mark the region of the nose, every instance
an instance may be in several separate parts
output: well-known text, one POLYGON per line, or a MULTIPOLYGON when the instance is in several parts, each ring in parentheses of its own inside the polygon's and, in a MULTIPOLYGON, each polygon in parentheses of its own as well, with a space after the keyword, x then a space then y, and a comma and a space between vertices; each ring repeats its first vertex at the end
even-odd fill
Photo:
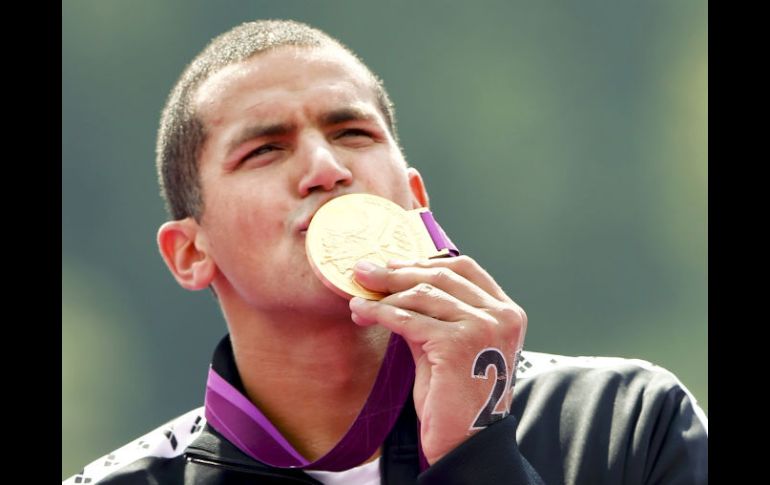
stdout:
POLYGON ((338 185, 349 186, 352 182, 352 173, 335 155, 326 140, 308 142, 304 148, 306 161, 303 165, 304 171, 299 180, 298 191, 303 198, 315 190, 331 191, 338 185))

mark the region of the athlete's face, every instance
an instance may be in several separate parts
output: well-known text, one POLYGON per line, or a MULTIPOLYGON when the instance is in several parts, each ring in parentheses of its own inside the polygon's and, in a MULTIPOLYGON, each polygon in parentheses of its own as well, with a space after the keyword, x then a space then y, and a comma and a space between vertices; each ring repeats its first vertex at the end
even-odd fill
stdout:
POLYGON ((356 61, 338 49, 282 47, 256 56, 248 61, 226 67, 202 84, 195 98, 196 109, 205 126, 206 137, 199 163, 204 205, 200 228, 209 255, 216 264, 215 289, 257 309, 271 312, 305 307, 347 309, 347 303, 326 289, 314 275, 306 258, 305 230, 313 214, 326 200, 347 193, 363 192, 386 197, 408 210, 425 205, 427 198, 417 171, 407 168, 400 150, 389 132, 384 118, 378 107, 371 79, 356 61))

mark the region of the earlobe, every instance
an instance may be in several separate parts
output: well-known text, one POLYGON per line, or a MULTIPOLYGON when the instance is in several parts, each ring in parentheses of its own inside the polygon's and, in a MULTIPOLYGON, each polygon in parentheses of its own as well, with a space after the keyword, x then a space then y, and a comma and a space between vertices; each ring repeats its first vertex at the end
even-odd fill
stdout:
POLYGON ((157 240, 158 246, 165 263, 176 280, 183 288, 190 290, 198 290, 207 288, 213 280, 215 275, 216 265, 207 250, 205 242, 205 236, 200 232, 201 228, 193 218, 187 218, 177 221, 170 221, 163 224, 158 231, 157 240))
POLYGON ((407 167, 407 173, 410 189, 412 193, 414 204, 414 209, 423 207, 429 208, 429 198, 421 175, 417 169, 413 167, 407 167))

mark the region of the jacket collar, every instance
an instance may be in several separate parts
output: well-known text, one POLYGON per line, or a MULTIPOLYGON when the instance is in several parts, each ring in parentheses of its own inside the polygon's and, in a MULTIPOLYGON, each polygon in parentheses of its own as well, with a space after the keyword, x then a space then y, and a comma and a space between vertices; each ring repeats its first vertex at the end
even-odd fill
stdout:
MULTIPOLYGON (((188 447, 185 453, 189 459, 210 465, 251 474, 268 475, 293 479, 299 483, 320 483, 299 469, 273 467, 254 459, 243 452, 211 426, 206 424, 200 434, 188 447)), ((419 471, 418 442, 418 425, 410 391, 409 396, 393 428, 383 443, 382 455, 380 467, 383 484, 401 484, 414 482, 419 471)), ((245 389, 236 367, 229 335, 226 335, 216 347, 212 360, 212 368, 231 385, 244 395, 245 389)))

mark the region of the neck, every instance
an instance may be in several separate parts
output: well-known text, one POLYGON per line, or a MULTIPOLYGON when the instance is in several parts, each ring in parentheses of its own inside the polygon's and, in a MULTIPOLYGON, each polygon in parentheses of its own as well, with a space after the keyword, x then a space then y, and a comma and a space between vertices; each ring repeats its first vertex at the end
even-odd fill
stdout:
POLYGON ((328 452, 342 438, 361 410, 370 392, 383 359, 390 332, 379 326, 361 327, 353 323, 348 316, 344 318, 307 319, 307 315, 283 314, 279 316, 253 315, 249 318, 227 318, 236 364, 247 395, 282 433, 287 440, 308 460, 314 461, 328 452))

